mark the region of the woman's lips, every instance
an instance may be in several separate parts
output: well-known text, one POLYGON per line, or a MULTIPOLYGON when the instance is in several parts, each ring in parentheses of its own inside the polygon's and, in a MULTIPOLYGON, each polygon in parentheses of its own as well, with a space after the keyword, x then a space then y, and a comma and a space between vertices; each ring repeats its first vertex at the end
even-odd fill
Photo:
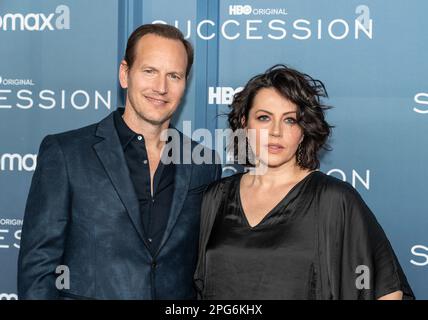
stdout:
POLYGON ((284 147, 282 145, 278 144, 269 144, 267 145, 269 153, 279 153, 283 151, 284 149, 284 147))

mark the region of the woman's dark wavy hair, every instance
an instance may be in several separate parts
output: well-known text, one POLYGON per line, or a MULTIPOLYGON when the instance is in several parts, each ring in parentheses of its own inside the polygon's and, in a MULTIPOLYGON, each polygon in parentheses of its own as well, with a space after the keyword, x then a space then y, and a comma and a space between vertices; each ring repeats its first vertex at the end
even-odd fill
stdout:
MULTIPOLYGON (((236 94, 230 107, 231 111, 228 116, 228 122, 230 127, 233 131, 244 128, 255 96, 261 88, 273 88, 285 98, 297 105, 297 118, 298 124, 303 130, 304 138, 301 144, 300 159, 298 163, 300 167, 312 170, 318 169, 320 165, 318 153, 321 148, 329 150, 326 144, 327 140, 331 133, 331 126, 325 121, 325 111, 331 107, 322 104, 321 98, 327 98, 328 95, 324 85, 321 81, 313 79, 311 76, 290 68, 282 64, 277 64, 270 68, 264 73, 255 76, 248 81, 243 90, 236 94)), ((234 154, 237 155, 238 149, 237 141, 233 141, 234 154)))

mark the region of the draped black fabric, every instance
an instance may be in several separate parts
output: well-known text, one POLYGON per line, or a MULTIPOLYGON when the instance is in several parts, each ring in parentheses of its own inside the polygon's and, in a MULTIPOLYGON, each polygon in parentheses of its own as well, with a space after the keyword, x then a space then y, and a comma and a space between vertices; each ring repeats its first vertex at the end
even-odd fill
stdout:
POLYGON ((398 290, 403 291, 405 299, 413 299, 414 295, 386 236, 373 214, 352 186, 337 179, 315 171, 298 183, 266 216, 257 226, 251 228, 243 213, 239 195, 239 184, 242 174, 226 178, 211 185, 205 193, 202 208, 199 259, 195 277, 195 283, 200 299, 375 299, 398 290))
POLYGON ((299 202, 295 200, 303 189, 301 185, 305 183, 311 177, 308 176, 292 189, 262 220, 258 225, 251 227, 248 222, 244 213, 240 199, 240 178, 234 179, 225 207, 217 215, 206 250, 206 278, 205 299, 307 299, 313 297, 312 284, 316 280, 313 263, 315 256, 315 216, 309 212, 304 212, 297 214, 296 206, 299 202))

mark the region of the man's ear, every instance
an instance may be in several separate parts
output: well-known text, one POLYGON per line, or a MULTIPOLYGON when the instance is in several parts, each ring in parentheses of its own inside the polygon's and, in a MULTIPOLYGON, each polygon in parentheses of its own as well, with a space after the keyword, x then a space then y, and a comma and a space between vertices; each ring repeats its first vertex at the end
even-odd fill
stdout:
POLYGON ((124 60, 122 60, 120 65, 119 74, 119 79, 121 87, 124 89, 128 88, 128 72, 129 70, 127 62, 124 60))

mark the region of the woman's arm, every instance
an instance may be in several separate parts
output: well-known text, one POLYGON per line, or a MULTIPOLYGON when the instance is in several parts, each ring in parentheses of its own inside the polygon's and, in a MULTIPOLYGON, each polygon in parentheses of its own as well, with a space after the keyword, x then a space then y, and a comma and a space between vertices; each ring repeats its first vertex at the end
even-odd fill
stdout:
POLYGON ((402 300, 403 296, 403 292, 401 291, 395 291, 395 292, 379 297, 378 300, 402 300))

